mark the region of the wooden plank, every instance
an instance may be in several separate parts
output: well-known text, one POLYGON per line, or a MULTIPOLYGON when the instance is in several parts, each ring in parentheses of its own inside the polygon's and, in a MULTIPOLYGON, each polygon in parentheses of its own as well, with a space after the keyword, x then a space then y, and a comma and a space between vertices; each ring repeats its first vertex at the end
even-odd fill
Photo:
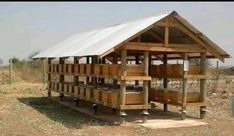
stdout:
POLYGON ((127 68, 127 75, 130 76, 137 76, 144 75, 143 67, 142 67, 139 65, 128 65, 127 68))
MULTIPOLYGON (((130 105, 134 104, 135 105, 144 104, 144 94, 140 92, 129 92, 127 93, 126 94, 126 99, 125 103, 126 105, 130 105)), ((148 105, 148 100, 147 103, 148 105)))
POLYGON ((144 80, 142 81, 147 80, 151 80, 151 77, 149 76, 120 76, 119 79, 122 80, 131 80, 129 81, 138 80, 144 80))
POLYGON ((111 71, 110 69, 110 75, 113 76, 117 76, 121 75, 121 71, 120 64, 111 64, 110 67, 111 71))
POLYGON ((120 105, 120 109, 122 110, 126 110, 126 109, 130 110, 141 109, 149 109, 152 107, 149 105, 120 105))

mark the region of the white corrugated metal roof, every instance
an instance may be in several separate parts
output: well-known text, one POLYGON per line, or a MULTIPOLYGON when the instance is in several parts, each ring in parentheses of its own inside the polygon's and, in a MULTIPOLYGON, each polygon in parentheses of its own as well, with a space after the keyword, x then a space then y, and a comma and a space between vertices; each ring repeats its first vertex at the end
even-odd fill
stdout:
POLYGON ((119 44, 123 42, 132 36, 145 29, 156 22, 169 15, 172 12, 164 14, 149 17, 139 20, 133 21, 126 23, 113 26, 101 29, 94 30, 89 32, 86 32, 75 35, 48 49, 33 57, 34 58, 38 58, 59 57, 81 56, 96 55, 100 55, 119 44))
POLYGON ((225 51, 220 48, 193 26, 190 23, 180 16, 174 11, 172 12, 166 13, 137 20, 128 22, 123 24, 116 25, 100 29, 98 29, 88 32, 81 33, 73 36, 65 40, 33 57, 34 58, 49 58, 64 57, 79 56, 83 56, 102 55, 123 42, 127 40, 131 37, 144 30, 167 16, 172 15, 195 34, 200 34, 199 37, 208 44, 218 53, 223 56, 230 56, 225 51))

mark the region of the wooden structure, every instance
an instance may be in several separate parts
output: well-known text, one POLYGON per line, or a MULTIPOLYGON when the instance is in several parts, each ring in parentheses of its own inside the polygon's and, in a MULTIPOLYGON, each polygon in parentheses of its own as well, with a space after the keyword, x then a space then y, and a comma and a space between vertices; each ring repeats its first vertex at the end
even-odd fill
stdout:
POLYGON ((167 104, 181 106, 181 111, 182 119, 185 119, 186 106, 192 105, 196 105, 200 106, 201 118, 205 115, 206 104, 205 103, 206 93, 207 65, 207 58, 217 58, 222 61, 230 56, 221 49, 182 18, 175 12, 175 11, 152 23, 145 28, 132 35, 119 44, 111 48, 106 48, 103 54, 95 55, 91 54, 74 56, 74 62, 67 64, 65 60, 69 57, 63 56, 59 56, 59 64, 53 64, 52 59, 57 58, 52 56, 36 57, 37 58, 48 58, 48 93, 50 97, 51 91, 55 91, 59 93, 61 98, 65 95, 73 97, 78 107, 79 100, 83 100, 91 102, 96 113, 97 105, 103 105, 119 111, 120 119, 123 123, 127 114, 126 110, 132 110, 141 109, 143 122, 147 121, 149 114, 148 110, 151 109, 150 102, 158 102, 164 104, 164 110, 167 111, 167 104), (195 79, 200 80, 200 92, 195 92, 188 90, 187 83, 188 79, 195 79), (182 90, 178 90, 168 87, 168 82, 170 78, 182 80, 182 90), (163 87, 157 88, 151 86, 152 78, 163 78, 163 87), (200 59, 200 65, 189 65, 189 60, 195 58, 200 59), (169 64, 170 60, 182 60, 184 64, 169 64), (66 76, 74 76, 74 81, 66 81, 66 76), (53 81, 51 75, 58 75, 60 80, 53 81), (80 63, 81 58, 86 58, 86 63, 80 63), (162 64, 157 64, 154 62, 161 62, 162 64))

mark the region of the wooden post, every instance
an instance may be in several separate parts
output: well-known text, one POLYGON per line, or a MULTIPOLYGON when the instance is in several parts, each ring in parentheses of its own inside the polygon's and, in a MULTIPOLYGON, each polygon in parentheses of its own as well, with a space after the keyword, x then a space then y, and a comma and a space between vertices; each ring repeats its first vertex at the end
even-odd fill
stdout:
MULTIPOLYGON (((65 80, 64 75, 65 74, 61 74, 60 74, 59 78, 59 82, 62 83, 62 89, 60 93, 60 100, 63 100, 64 94, 64 89, 63 91, 64 84, 63 86, 64 82, 64 78, 65 80)), ((63 65, 64 63, 65 65, 65 59, 67 58, 59 58, 59 64, 63 65)), ((62 69, 63 73, 66 73, 64 71, 64 67, 62 67, 62 69)))
MULTIPOLYGON (((127 61, 127 50, 121 50, 121 74, 122 76, 126 76, 127 72, 127 65, 126 67, 127 61)), ((120 105, 125 105, 125 100, 126 84, 126 80, 121 80, 120 89, 120 105)), ((120 123, 125 123, 125 117, 128 115, 125 112, 125 110, 121 110, 120 108, 120 123)))
MULTIPOLYGON (((52 62, 51 64, 52 58, 48 58, 48 77, 47 75, 48 81, 47 80, 48 84, 49 85, 51 85, 51 73, 50 72, 52 71, 51 66, 52 62)), ((51 97, 51 86, 49 86, 48 87, 48 97, 51 97)))
MULTIPOLYGON (((74 84, 77 85, 78 85, 79 81, 79 76, 74 76, 74 84)), ((79 64, 79 58, 78 57, 74 57, 74 64, 79 64)))
MULTIPOLYGON (((151 71, 150 67, 151 68, 152 57, 151 59, 152 55, 149 54, 149 57, 148 66, 149 64, 148 69, 148 76, 151 71)), ((152 80, 148 81, 148 88, 150 91, 151 87, 151 81, 152 80)))
MULTIPOLYGON (((168 80, 165 76, 163 79, 163 86, 164 88, 168 88, 168 80)), ((166 69, 167 67, 167 56, 165 53, 163 56, 163 63, 165 66, 166 69)), ((164 112, 167 112, 168 110, 168 106, 165 102, 164 104, 164 112)))
POLYGON ((10 85, 12 85, 12 59, 10 59, 10 60, 9 64, 10 62, 9 67, 10 79, 10 85))
MULTIPOLYGON (((75 75, 74 78, 74 85, 78 86, 79 84, 79 76, 75 75)), ((74 99, 74 100, 76 107, 79 105, 79 100, 76 96, 74 99)), ((79 64, 79 57, 74 57, 74 64, 79 64)), ((75 93, 75 89, 73 86, 73 90, 75 93)), ((75 67, 72 68, 74 68, 73 71, 75 71, 75 67)), ((77 91, 78 91, 78 90, 77 89, 77 91)))
MULTIPOLYGON (((96 88, 97 88, 97 78, 95 77, 92 78, 93 87, 96 88)), ((97 56, 93 56, 92 59, 92 64, 97 64, 98 62, 97 56)))
MULTIPOLYGON (((146 51, 144 53, 144 60, 143 65, 144 63, 143 67, 144 65, 144 76, 148 76, 149 66, 149 53, 150 52, 146 51)), ((144 101, 144 105, 148 105, 148 81, 146 80, 143 81, 143 85, 144 101)), ((148 114, 148 110, 144 109, 142 113, 142 120, 143 124, 145 122, 147 122, 149 113, 148 114)))
MULTIPOLYGON (((182 107, 181 111, 182 115, 181 117, 183 121, 186 117, 185 116, 186 112, 186 108, 187 96, 187 79, 183 77, 183 81, 182 96, 182 107)), ((188 61, 188 57, 187 54, 184 54, 183 69, 183 76, 186 76, 187 74, 187 70, 185 70, 186 65, 190 65, 186 62, 188 61)))
MULTIPOLYGON (((113 84, 114 88, 117 88, 118 80, 117 79, 113 79, 113 84)), ((117 64, 118 60, 118 57, 114 55, 113 58, 113 64, 117 64)))
MULTIPOLYGON (((207 64, 206 53, 201 53, 200 68, 200 74, 202 75, 206 75, 207 69, 207 64)), ((200 100, 203 102, 205 102, 206 98, 206 79, 200 79, 200 100)), ((200 118, 204 118, 206 113, 206 106, 201 106, 200 109, 200 118)))
MULTIPOLYGON (((90 60, 88 56, 86 58, 86 64, 89 64, 90 60)), ((89 82, 89 78, 90 77, 86 76, 86 84, 90 83, 89 82)))
MULTIPOLYGON (((101 60, 101 64, 105 64, 105 59, 104 56, 101 60)), ((105 84, 105 78, 101 78, 101 84, 105 84)))
POLYGON ((46 84, 46 59, 43 59, 43 83, 46 84))
POLYGON ((169 27, 167 25, 165 28, 165 40, 164 38, 165 42, 165 47, 167 47, 169 43, 169 27))
MULTIPOLYGON (((139 64, 139 56, 137 54, 135 57, 135 61, 136 65, 139 64)), ((139 81, 137 80, 135 80, 135 85, 138 86, 139 85, 139 81)))

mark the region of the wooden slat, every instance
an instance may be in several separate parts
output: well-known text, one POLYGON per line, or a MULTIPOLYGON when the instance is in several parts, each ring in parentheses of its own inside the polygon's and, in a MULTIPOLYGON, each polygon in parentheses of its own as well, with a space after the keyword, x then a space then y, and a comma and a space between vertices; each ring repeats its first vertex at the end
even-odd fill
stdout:
POLYGON ((149 109, 152 107, 149 105, 120 105, 120 109, 122 110, 129 109, 127 110, 141 109, 149 109))
POLYGON ((151 80, 151 77, 149 76, 120 76, 120 80, 151 80))

